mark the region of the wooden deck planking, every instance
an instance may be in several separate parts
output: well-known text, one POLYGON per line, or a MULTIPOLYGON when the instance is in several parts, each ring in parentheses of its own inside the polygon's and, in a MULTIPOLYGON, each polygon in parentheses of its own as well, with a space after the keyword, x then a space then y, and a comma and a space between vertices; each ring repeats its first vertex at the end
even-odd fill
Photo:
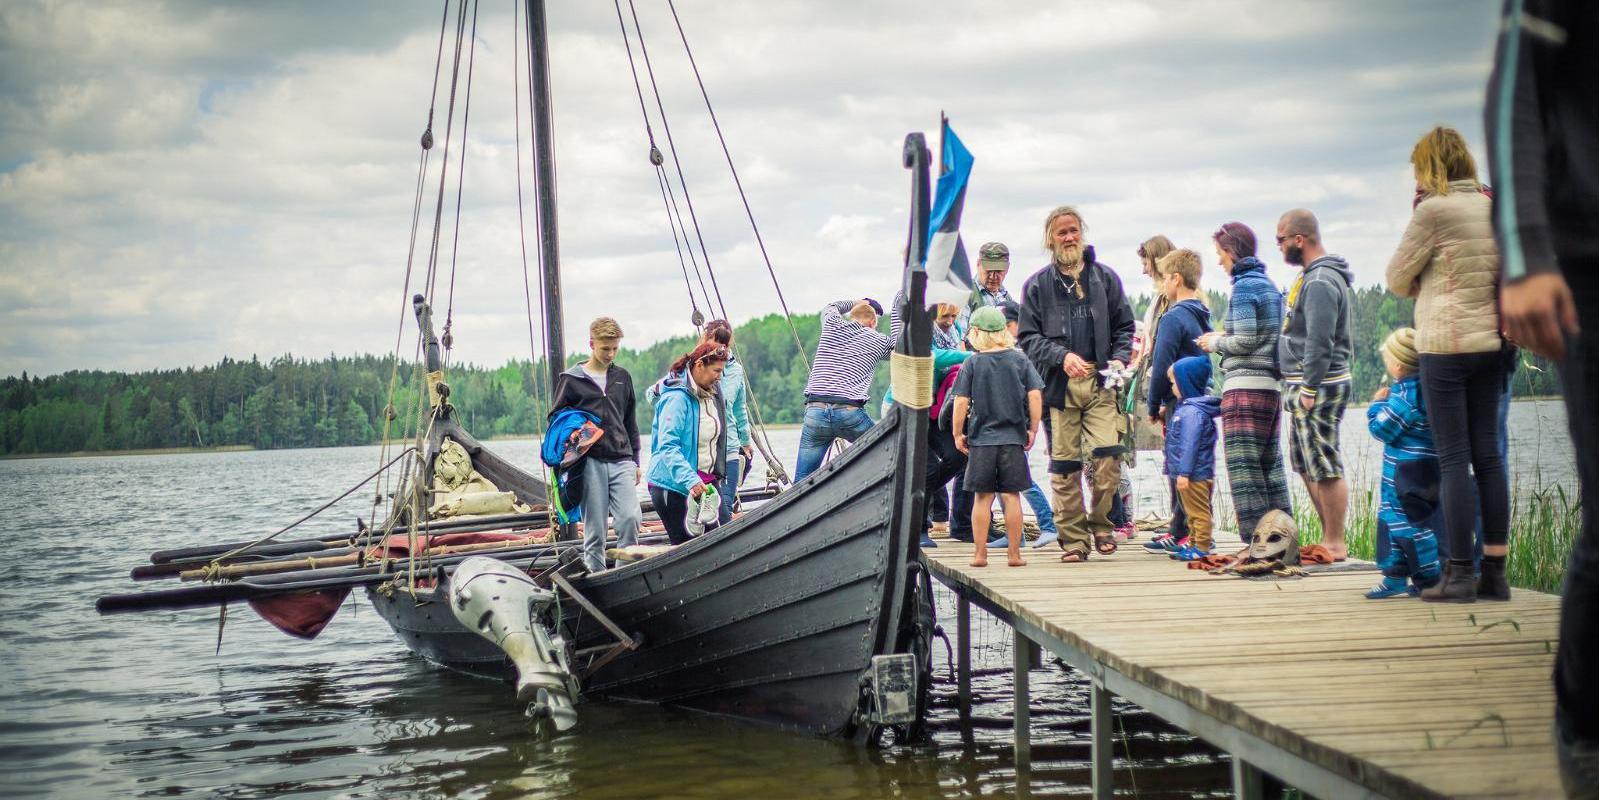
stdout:
MULTIPOLYGON (((1209 575, 1132 546, 1109 557, 1095 555, 1085 564, 1061 564, 1056 550, 1027 552, 1028 567, 1007 568, 1003 548, 990 548, 990 566, 970 568, 972 546, 944 539, 927 552, 936 577, 1086 655, 1099 665, 1382 796, 1553 797, 1561 794, 1551 735, 1553 700, 1550 683, 1560 598, 1516 589, 1511 602, 1435 606, 1411 598, 1369 601, 1361 594, 1377 580, 1376 572, 1323 573, 1299 579, 1261 581, 1209 575)), ((1237 546, 1237 540, 1222 539, 1218 547, 1237 546)))

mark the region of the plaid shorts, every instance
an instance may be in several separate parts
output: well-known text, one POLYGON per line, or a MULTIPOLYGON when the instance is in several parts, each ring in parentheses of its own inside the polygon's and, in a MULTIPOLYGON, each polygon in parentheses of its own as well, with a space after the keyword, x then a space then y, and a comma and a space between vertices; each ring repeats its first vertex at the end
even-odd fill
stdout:
POLYGON ((1301 402, 1300 386, 1289 383, 1285 392, 1285 407, 1291 418, 1290 456, 1293 470, 1309 481, 1321 481, 1343 477, 1344 472, 1340 451, 1340 426, 1349 400, 1351 385, 1347 382, 1320 386, 1311 410, 1306 410, 1301 402))

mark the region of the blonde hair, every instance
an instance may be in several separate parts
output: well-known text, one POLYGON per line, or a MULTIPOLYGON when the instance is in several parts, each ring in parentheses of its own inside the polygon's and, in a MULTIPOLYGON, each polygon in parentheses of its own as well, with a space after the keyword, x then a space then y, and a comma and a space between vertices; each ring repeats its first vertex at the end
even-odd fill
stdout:
POLYGON ((1198 288, 1203 270, 1201 258, 1195 251, 1188 249, 1178 249, 1156 260, 1157 275, 1164 279, 1167 275, 1176 273, 1181 276, 1185 287, 1192 290, 1198 288))
POLYGON ((611 340, 623 338, 623 333, 619 324, 615 319, 608 317, 600 317, 592 321, 589 330, 591 340, 611 340))
POLYGON ((1416 144, 1410 157, 1417 183, 1427 194, 1442 195, 1449 193, 1449 183, 1458 180, 1471 180, 1476 188, 1478 183, 1476 163, 1463 136, 1453 128, 1438 126, 1424 135, 1416 144))
POLYGON ((967 340, 977 352, 989 352, 1010 349, 1016 344, 1015 336, 1006 327, 998 331, 986 331, 973 327, 968 331, 967 340))
POLYGON ((1142 242, 1137 251, 1137 255, 1143 260, 1147 258, 1153 267, 1160 259, 1176 249, 1174 243, 1163 235, 1156 235, 1142 242))
POLYGON ((1087 226, 1080 212, 1073 205, 1061 205, 1052 210, 1047 216, 1044 223, 1042 244, 1046 251, 1054 250, 1050 230, 1054 222, 1062 216, 1071 216, 1077 220, 1082 233, 1087 234, 1087 226))

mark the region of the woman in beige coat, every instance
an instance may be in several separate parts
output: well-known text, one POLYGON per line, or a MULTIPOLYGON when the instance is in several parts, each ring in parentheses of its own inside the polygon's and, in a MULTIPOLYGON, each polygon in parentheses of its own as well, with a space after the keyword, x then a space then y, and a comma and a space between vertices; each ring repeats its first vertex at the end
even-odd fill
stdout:
POLYGON ((1411 157, 1418 188, 1414 213, 1386 273, 1388 289, 1402 297, 1416 297, 1415 324, 1424 404, 1433 433, 1441 470, 1441 498, 1449 555, 1443 581, 1422 593, 1425 601, 1472 602, 1478 599, 1509 600, 1509 589, 1504 576, 1509 520, 1509 487, 1499 439, 1498 410, 1509 361, 1500 331, 1496 295, 1499 258, 1491 222, 1491 201, 1478 182, 1475 163, 1463 138, 1454 129, 1439 127, 1428 132, 1416 145, 1411 157), (1480 514, 1483 522, 1483 557, 1480 577, 1475 579, 1472 560, 1474 527, 1480 514))

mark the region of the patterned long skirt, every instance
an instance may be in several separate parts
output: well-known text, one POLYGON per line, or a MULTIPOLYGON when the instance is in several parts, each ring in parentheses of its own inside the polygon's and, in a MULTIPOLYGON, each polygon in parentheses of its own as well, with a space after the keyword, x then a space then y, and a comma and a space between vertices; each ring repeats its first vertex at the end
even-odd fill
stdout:
POLYGON ((1223 392, 1221 416, 1226 464, 1231 495, 1241 537, 1249 541, 1260 519, 1271 509, 1292 513, 1279 438, 1280 392, 1271 390, 1233 389, 1223 392))

